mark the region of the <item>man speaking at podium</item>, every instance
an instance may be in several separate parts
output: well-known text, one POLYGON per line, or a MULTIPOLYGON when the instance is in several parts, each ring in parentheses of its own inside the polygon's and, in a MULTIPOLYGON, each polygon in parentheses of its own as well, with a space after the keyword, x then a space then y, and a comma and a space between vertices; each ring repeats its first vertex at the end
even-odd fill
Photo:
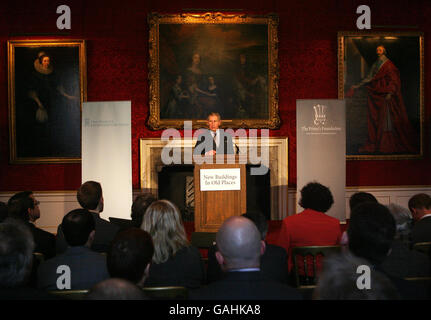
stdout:
POLYGON ((239 147, 235 146, 236 152, 234 152, 234 146, 231 135, 223 130, 219 128, 221 124, 221 118, 219 113, 211 112, 208 117, 207 120, 209 130, 207 130, 199 135, 196 145, 195 144, 194 154, 199 154, 207 156, 209 155, 224 154, 231 154, 238 153, 238 148, 239 147))

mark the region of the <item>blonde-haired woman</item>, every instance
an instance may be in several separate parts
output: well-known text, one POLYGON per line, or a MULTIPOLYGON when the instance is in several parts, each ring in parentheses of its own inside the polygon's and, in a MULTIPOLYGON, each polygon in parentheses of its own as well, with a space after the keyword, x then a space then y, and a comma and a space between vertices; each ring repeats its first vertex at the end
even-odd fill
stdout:
POLYGON ((152 203, 145 212, 141 228, 149 233, 152 237, 154 244, 154 251, 153 260, 149 272, 149 276, 145 283, 145 286, 184 286, 190 288, 195 288, 199 287, 203 284, 204 276, 204 267, 199 250, 191 245, 188 241, 178 208, 171 202, 167 200, 159 200, 152 203))

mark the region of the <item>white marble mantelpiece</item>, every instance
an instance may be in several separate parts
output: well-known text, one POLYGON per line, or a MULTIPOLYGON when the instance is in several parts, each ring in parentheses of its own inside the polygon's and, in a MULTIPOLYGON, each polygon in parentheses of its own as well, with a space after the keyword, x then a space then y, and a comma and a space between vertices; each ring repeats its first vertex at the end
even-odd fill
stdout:
MULTIPOLYGON (((270 200, 271 198, 271 220, 279 220, 284 218, 288 211, 288 138, 283 137, 250 140, 234 138, 234 142, 239 146, 240 154, 246 154, 250 155, 248 151, 250 146, 255 146, 257 142, 257 154, 260 155, 262 142, 267 141, 269 156, 269 161, 271 193, 270 200), (256 143, 252 145, 249 141, 253 141, 256 143)), ((140 139, 140 178, 142 191, 146 192, 150 192, 157 196, 158 192, 158 174, 165 165, 162 161, 161 156, 163 147, 168 143, 159 139, 140 139)), ((183 139, 170 140, 170 146, 181 149, 181 159, 184 159, 185 150, 190 154, 192 147, 196 144, 196 139, 187 138, 183 139)))

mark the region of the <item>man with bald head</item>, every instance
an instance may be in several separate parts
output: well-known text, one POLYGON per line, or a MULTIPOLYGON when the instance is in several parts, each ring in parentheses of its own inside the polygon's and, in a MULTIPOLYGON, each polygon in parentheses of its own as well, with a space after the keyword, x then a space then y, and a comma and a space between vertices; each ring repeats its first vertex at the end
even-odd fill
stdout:
POLYGON ((254 223, 249 219, 239 216, 234 216, 226 220, 222 225, 217 233, 216 240, 217 247, 216 258, 222 269, 225 273, 223 278, 206 286, 189 293, 192 299, 212 300, 216 299, 237 300, 241 299, 250 300, 297 300, 302 298, 299 292, 288 286, 273 281, 265 277, 260 270, 260 258, 265 250, 265 242, 261 240, 261 235, 254 223))

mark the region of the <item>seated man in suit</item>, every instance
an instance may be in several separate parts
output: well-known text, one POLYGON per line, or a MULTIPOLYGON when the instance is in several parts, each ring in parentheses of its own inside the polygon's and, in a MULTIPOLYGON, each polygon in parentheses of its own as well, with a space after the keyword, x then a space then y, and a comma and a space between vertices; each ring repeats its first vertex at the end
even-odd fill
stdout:
POLYGON ((33 235, 35 244, 35 251, 43 254, 45 259, 49 259, 55 255, 55 236, 52 234, 39 228, 34 225, 35 221, 40 218, 39 202, 35 198, 32 191, 25 191, 14 194, 8 201, 8 213, 9 217, 15 218, 25 222, 25 223, 30 229, 33 235))
MULTIPOLYGON (((114 224, 105 220, 100 217, 100 212, 102 212, 104 204, 102 190, 100 183, 93 181, 87 181, 77 190, 77 199, 82 208, 86 209, 92 214, 95 221, 95 225, 96 235, 92 245, 91 249, 98 252, 107 252, 111 242, 119 230, 120 228, 114 224)), ((61 253, 65 251, 67 247, 67 244, 64 238, 63 232, 60 224, 58 227, 56 243, 56 249, 57 253, 61 253)))
POLYGON ((408 205, 415 223, 414 224, 411 233, 411 240, 412 244, 422 242, 431 242, 431 197, 424 193, 414 195, 409 201, 408 205))
POLYGON ((426 277, 430 276, 431 267, 429 257, 423 253, 409 248, 408 237, 411 232, 411 219, 410 211, 406 208, 391 203, 388 208, 395 220, 396 224, 396 232, 394 240, 392 243, 391 250, 389 254, 380 266, 387 273, 393 276, 401 278, 414 277, 426 277))
POLYGON ((119 232, 113 241, 113 242, 107 256, 107 265, 109 273, 112 278, 118 278, 127 280, 135 284, 140 287, 144 287, 144 281, 148 278, 150 266, 154 252, 154 247, 152 239, 149 233, 141 229, 134 227, 119 232))
POLYGON ((218 154, 231 154, 238 153, 238 148, 234 153, 234 147, 231 135, 227 133, 222 129, 219 128, 222 122, 219 114, 214 112, 209 114, 207 121, 209 130, 207 130, 198 137, 196 145, 195 144, 194 155, 199 154, 207 156, 210 155, 212 156, 218 154))
POLYGON ((78 290, 89 289, 95 284, 109 277, 106 265, 106 257, 100 253, 94 252, 90 248, 95 236, 95 223, 92 214, 85 209, 75 209, 68 213, 62 220, 62 229, 66 240, 68 244, 67 250, 62 254, 43 262, 38 269, 38 287, 47 290, 60 290, 67 289, 78 290), (71 270, 63 271, 59 272, 59 266, 66 266, 71 270), (58 287, 59 282, 63 284, 63 280, 58 278, 64 277, 64 286, 58 287))
MULTIPOLYGON (((287 283, 287 253, 285 249, 276 245, 272 245, 265 242, 265 251, 261 257, 261 271, 268 278, 278 282, 287 283)), ((221 279, 224 274, 221 269, 221 268, 216 259, 215 254, 217 249, 215 245, 214 245, 209 248, 208 257, 207 282, 209 283, 221 279)), ((251 211, 241 215, 247 218, 254 222, 261 235, 261 240, 265 241, 266 236, 268 229, 268 224, 264 215, 260 212, 255 212, 251 211)))
POLYGON ((398 277, 392 275, 388 273, 382 268, 382 264, 390 253, 392 244, 396 233, 396 225, 395 220, 387 207, 378 203, 366 202, 355 207, 352 212, 347 232, 348 244, 349 251, 356 256, 367 260, 372 271, 376 270, 386 275, 397 288, 400 295, 401 299, 427 299, 427 290, 425 286, 410 283, 398 277))
MULTIPOLYGON (((316 182, 311 182, 304 186, 301 191, 301 198, 299 203, 305 210, 300 213, 286 217, 283 221, 279 236, 279 245, 283 247, 287 250, 289 257, 289 271, 291 271, 293 265, 292 252, 292 248, 304 246, 324 246, 339 245, 341 237, 341 232, 339 220, 324 214, 329 210, 333 203, 333 197, 331 192, 328 187, 316 182)), ((308 265, 311 270, 309 274, 312 274, 312 260, 308 265)), ((303 269, 301 266, 298 273, 303 274, 303 269)), ((318 260, 317 264, 320 268, 320 261, 318 260)))
POLYGON ((239 216, 235 216, 227 219, 222 225, 217 233, 216 237, 217 247, 216 258, 221 267, 227 274, 223 279, 219 280, 197 290, 190 292, 191 299, 218 300, 300 300, 301 296, 298 291, 286 285, 267 279, 262 273, 260 269, 260 258, 265 250, 265 242, 261 240, 261 235, 253 222, 249 219, 239 216))
POLYGON ((0 300, 32 300, 51 299, 58 300, 44 291, 30 287, 28 283, 29 276, 32 270, 33 256, 33 252, 35 245, 32 234, 27 225, 16 219, 8 218, 0 224, 0 255, 1 259, 0 268, 0 300))
MULTIPOLYGON (((378 203, 378 201, 375 197, 375 196, 370 193, 364 192, 356 192, 350 197, 349 202, 349 208, 351 213, 355 207, 360 204, 365 202, 369 202, 378 203)), ((347 239, 347 233, 348 232, 344 231, 341 238, 340 243, 341 247, 342 246, 343 250, 347 250, 347 244, 348 246, 347 239)))

